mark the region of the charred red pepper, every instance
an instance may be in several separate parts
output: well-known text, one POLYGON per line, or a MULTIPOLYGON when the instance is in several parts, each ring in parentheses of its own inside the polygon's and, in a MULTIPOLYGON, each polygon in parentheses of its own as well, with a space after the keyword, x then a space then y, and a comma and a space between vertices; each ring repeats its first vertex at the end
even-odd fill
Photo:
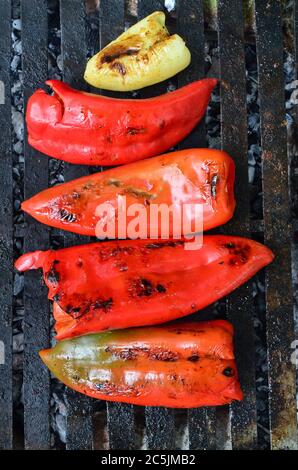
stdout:
POLYGON ((55 80, 50 80, 45 83, 55 92, 51 96, 41 89, 37 90, 29 100, 26 115, 29 143, 38 150, 52 157, 73 163, 91 165, 102 165, 106 166, 124 164, 162 153, 176 144, 188 134, 202 118, 206 110, 211 93, 217 82, 217 79, 204 79, 190 84, 177 90, 158 97, 147 99, 116 99, 78 91, 73 89, 65 83, 55 80))
MULTIPOLYGON (((127 211, 134 203, 141 203, 146 211, 148 225, 146 235, 150 237, 150 228, 155 231, 155 236, 161 237, 161 219, 150 220, 151 204, 165 204, 169 207, 173 206, 181 208, 185 204, 201 204, 203 209, 202 217, 203 229, 207 230, 225 223, 232 217, 235 206, 235 201, 233 191, 235 171, 233 160, 224 151, 207 149, 191 149, 172 153, 87 176, 43 191, 22 204, 22 209, 30 214, 39 221, 51 226, 90 236, 96 236, 96 225, 101 223, 105 215, 97 212, 98 206, 104 203, 110 203, 115 209, 114 225, 115 229, 115 238, 118 238, 118 214, 117 199, 119 195, 126 197, 126 203, 127 211)), ((195 227, 194 221, 197 216, 194 211, 189 211, 187 224, 190 228, 195 227)), ((169 223, 169 236, 173 236, 173 224, 169 223)), ((129 224, 131 218, 126 217, 126 223, 129 224)), ((129 238, 126 230, 123 238, 129 238)), ((180 223, 181 234, 183 228, 180 223)), ((187 233, 197 231, 193 229, 187 233)))
POLYGON ((185 408, 220 405, 230 403, 234 400, 242 400, 243 396, 238 380, 233 350, 233 329, 231 324, 222 320, 197 323, 180 323, 151 328, 137 328, 84 336, 60 342, 52 349, 40 351, 41 358, 58 379, 73 389, 95 398, 150 406, 160 406, 185 408))
POLYGON ((237 237, 215 235, 217 236, 204 236, 202 248, 195 250, 185 250, 183 241, 172 241, 128 240, 97 243, 72 247, 55 251, 39 251, 22 255, 16 262, 16 268, 21 271, 42 268, 45 282, 49 289, 48 297, 56 302, 59 307, 59 320, 56 326, 58 339, 104 330, 162 323, 195 312, 229 293, 250 278, 260 269, 272 261, 273 255, 269 249, 253 240, 237 237))

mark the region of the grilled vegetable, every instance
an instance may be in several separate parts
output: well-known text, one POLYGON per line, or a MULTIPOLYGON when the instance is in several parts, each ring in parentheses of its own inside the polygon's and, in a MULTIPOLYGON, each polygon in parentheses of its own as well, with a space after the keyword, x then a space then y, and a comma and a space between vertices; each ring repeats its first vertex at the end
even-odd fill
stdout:
POLYGON ((78 91, 57 80, 50 80, 46 82, 54 91, 54 95, 49 95, 43 90, 39 89, 30 97, 27 108, 26 119, 28 130, 28 138, 30 145, 50 156, 73 163, 91 165, 103 165, 108 166, 127 163, 157 155, 175 145, 189 133, 202 118, 206 110, 211 93, 217 82, 215 79, 204 79, 158 97, 141 100, 128 99, 124 100, 106 97, 78 91))
POLYGON ((234 400, 242 400, 243 396, 238 380, 233 350, 233 329, 231 324, 222 320, 209 322, 195 323, 180 323, 152 328, 138 328, 90 335, 60 342, 52 349, 41 351, 39 355, 56 377, 68 386, 80 392, 95 398, 151 406, 161 406, 185 408, 220 405, 230 403, 234 400))
POLYGON ((215 235, 217 236, 204 236, 202 248, 195 250, 185 250, 183 241, 124 240, 76 246, 55 251, 38 251, 22 255, 16 262, 15 267, 21 271, 42 268, 45 282, 49 289, 48 297, 56 302, 63 312, 59 312, 59 321, 56 327, 58 339, 111 329, 162 323, 186 315, 204 307, 229 293, 250 278, 260 269, 272 261, 273 255, 269 249, 254 241, 238 237, 215 235))
MULTIPOLYGON (((97 224, 105 224, 106 212, 98 213, 99 204, 110 203, 116 210, 114 221, 116 239, 118 235, 118 222, 117 199, 119 195, 126 197, 127 212, 134 203, 142 203, 147 214, 148 228, 145 226, 147 237, 154 229, 158 238, 162 236, 160 218, 150 218, 150 210, 151 204, 165 204, 169 207, 175 204, 176 209, 182 209, 183 204, 202 204, 203 212, 202 216, 204 230, 210 229, 226 222, 232 217, 235 206, 233 191, 234 177, 234 163, 227 153, 218 150, 204 149, 192 149, 172 153, 124 166, 93 174, 43 191, 22 204, 22 209, 30 214, 42 223, 55 227, 86 235, 95 236, 97 224)), ((195 229, 195 219, 196 215, 194 211, 185 212, 185 218, 188 214, 188 227, 195 229)), ((169 236, 173 235, 173 226, 171 222, 169 236)), ((127 217, 127 225, 132 218, 127 217)), ((179 226, 182 232, 182 222, 179 226)))
POLYGON ((165 15, 158 10, 131 27, 89 60, 86 67, 84 77, 87 82, 96 87, 109 90, 120 91, 136 90, 166 80, 187 67, 191 59, 190 53, 181 37, 176 34, 171 36, 165 26, 165 15))

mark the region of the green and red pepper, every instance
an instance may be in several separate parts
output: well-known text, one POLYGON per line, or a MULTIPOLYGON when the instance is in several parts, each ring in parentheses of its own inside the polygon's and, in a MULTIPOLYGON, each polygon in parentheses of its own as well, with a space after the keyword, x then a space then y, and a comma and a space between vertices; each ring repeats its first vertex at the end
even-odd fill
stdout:
POLYGON ((84 336, 60 342, 53 348, 40 352, 41 358, 55 376, 69 387, 94 398, 151 406, 160 406, 186 408, 227 404, 235 400, 242 400, 243 396, 239 383, 233 349, 233 329, 231 324, 222 320, 197 323, 180 323, 151 328, 137 328, 84 336))

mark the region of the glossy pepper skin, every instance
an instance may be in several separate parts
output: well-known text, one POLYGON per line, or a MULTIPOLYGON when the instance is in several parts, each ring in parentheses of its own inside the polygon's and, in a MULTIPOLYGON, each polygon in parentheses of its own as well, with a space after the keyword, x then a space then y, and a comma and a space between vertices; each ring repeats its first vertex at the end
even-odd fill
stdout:
POLYGON ((175 91, 154 98, 144 99, 116 99, 74 90, 68 85, 58 80, 50 80, 45 83, 55 92, 51 96, 41 89, 37 90, 29 99, 26 113, 26 119, 29 143, 38 150, 52 157, 78 164, 112 166, 131 162, 160 154, 175 145, 187 135, 202 118, 205 113, 211 93, 217 82, 217 79, 204 79, 190 84, 175 91))
MULTIPOLYGON (((118 196, 125 196, 127 211, 134 204, 142 204, 147 215, 147 226, 145 235, 150 236, 150 231, 156 237, 162 237, 161 218, 150 217, 150 204, 164 204, 182 209, 184 204, 202 204, 203 214, 197 214, 193 211, 185 211, 184 218, 188 213, 187 221, 189 229, 188 233, 195 232, 195 221, 201 217, 203 222, 203 229, 207 230, 226 223, 232 216, 235 208, 235 201, 233 192, 235 173, 234 163, 227 153, 219 150, 205 149, 189 149, 163 155, 91 175, 47 189, 36 195, 22 204, 22 209, 27 212, 41 222, 57 228, 85 235, 96 236, 98 225, 105 225, 106 212, 97 213, 97 206, 108 202, 115 208, 115 215, 113 219, 115 227, 115 238, 119 237, 118 230, 118 196)), ((133 217, 126 217, 125 235, 120 238, 128 238, 127 227, 133 217)), ((169 226, 169 236, 173 236, 173 225, 172 220, 169 226)), ((181 234, 183 228, 180 223, 181 234)))
POLYGON ((56 325, 57 339, 61 339, 108 329, 126 328, 132 326, 159 324, 194 312, 228 294, 251 277, 260 269, 272 261, 274 255, 268 248, 252 240, 238 237, 215 235, 204 236, 202 248, 195 250, 185 250, 183 241, 126 240, 97 243, 72 247, 55 251, 38 251, 22 255, 16 262, 15 267, 21 271, 42 268, 45 282, 49 289, 48 297, 56 302, 56 316, 58 321, 56 325))
POLYGON ((234 400, 242 400, 243 396, 238 380, 233 350, 233 329, 231 324, 222 320, 197 323, 180 323, 150 328, 137 328, 84 336, 60 342, 52 349, 40 351, 41 358, 57 378, 70 387, 93 398, 130 403, 140 405, 186 408, 221 405, 230 403, 234 400))
POLYGON ((99 88, 117 91, 127 91, 136 90, 168 79, 188 66, 191 60, 190 53, 180 35, 170 35, 165 25, 165 14, 160 11, 156 11, 132 26, 90 59, 87 64, 84 76, 85 80, 92 85, 99 88))

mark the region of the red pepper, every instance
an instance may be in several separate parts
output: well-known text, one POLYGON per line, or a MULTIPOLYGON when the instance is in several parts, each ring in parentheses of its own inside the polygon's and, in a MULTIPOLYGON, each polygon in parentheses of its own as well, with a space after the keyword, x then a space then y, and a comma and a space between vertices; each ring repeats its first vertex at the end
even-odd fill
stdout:
POLYGON ((53 348, 40 352, 41 358, 58 379, 70 387, 94 398, 151 406, 160 406, 184 408, 229 404, 234 400, 242 400, 243 396, 238 380, 237 371, 233 350, 233 329, 231 324, 222 320, 208 322, 196 323, 180 323, 151 328, 137 328, 90 335, 60 342, 53 348))
POLYGON ((103 165, 107 166, 127 163, 160 154, 175 145, 187 135, 202 118, 205 113, 211 93, 217 82, 217 79, 204 79, 190 84, 177 90, 158 97, 147 99, 116 99, 78 91, 73 89, 65 83, 55 80, 50 80, 45 83, 55 91, 52 96, 41 89, 37 90, 29 99, 26 116, 29 143, 38 150, 50 156, 73 163, 91 165, 103 165))
MULTIPOLYGON (((71 231, 77 233, 92 236, 96 236, 96 226, 106 217, 106 213, 99 214, 96 207, 107 202, 115 209, 114 225, 116 238, 129 238, 126 230, 131 218, 126 217, 125 236, 120 237, 117 230, 118 224, 117 199, 119 195, 126 196, 127 211, 132 204, 142 203, 147 216, 146 236, 150 237, 150 228, 155 231, 155 237, 162 237, 161 228, 161 218, 150 219, 151 204, 163 204, 182 209, 182 204, 201 204, 204 212, 196 216, 194 211, 184 211, 184 217, 189 214, 188 221, 189 233, 196 232, 194 223, 201 214, 203 222, 203 229, 207 230, 225 223, 232 217, 235 206, 233 190, 235 172, 234 163, 227 153, 219 150, 203 149, 192 149, 167 154, 123 167, 119 167, 88 176, 47 189, 21 204, 23 209, 41 222, 57 228, 71 231)), ((168 237, 173 235, 173 224, 170 222, 168 237)), ((183 227, 179 224, 182 233, 183 227)))
POLYGON ((132 326, 159 324, 194 312, 228 294, 251 277, 260 269, 272 261, 273 253, 266 247, 252 240, 238 237, 215 235, 204 236, 202 248, 195 250, 185 250, 183 241, 175 241, 125 240, 81 245, 55 251, 39 251, 22 255, 16 262, 15 267, 21 271, 42 268, 45 282, 49 289, 49 298, 55 301, 63 312, 59 311, 59 320, 56 326, 58 339, 109 329, 124 328, 132 326))

